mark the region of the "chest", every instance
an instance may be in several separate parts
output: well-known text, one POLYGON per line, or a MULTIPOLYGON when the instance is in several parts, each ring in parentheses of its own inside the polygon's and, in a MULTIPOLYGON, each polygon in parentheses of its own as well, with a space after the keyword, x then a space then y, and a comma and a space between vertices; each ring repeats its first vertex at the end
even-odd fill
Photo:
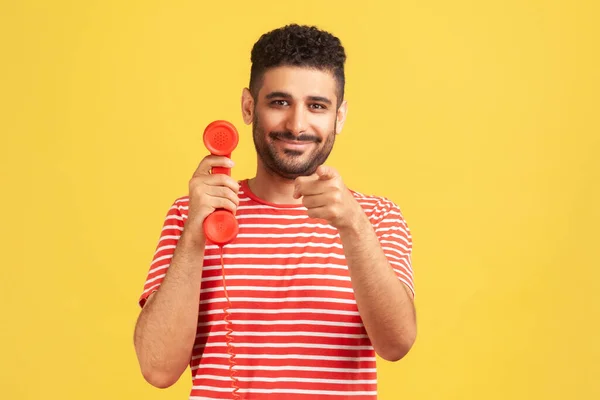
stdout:
POLYGON ((232 310, 237 310, 237 317, 245 319, 266 320, 292 318, 296 320, 316 319, 325 322, 345 316, 354 317, 358 315, 349 273, 341 241, 336 230, 328 225, 312 221, 268 221, 259 223, 248 221, 240 224, 240 231, 235 241, 223 247, 207 246, 203 268, 200 308, 201 315, 220 317, 221 310, 230 302, 232 310))

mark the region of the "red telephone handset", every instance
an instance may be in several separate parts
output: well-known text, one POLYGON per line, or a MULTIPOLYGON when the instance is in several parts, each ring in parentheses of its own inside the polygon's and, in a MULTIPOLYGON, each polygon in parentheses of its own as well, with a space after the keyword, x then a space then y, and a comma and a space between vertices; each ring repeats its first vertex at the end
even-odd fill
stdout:
MULTIPOLYGON (((222 272, 224 293, 226 300, 226 304, 223 309, 227 332, 225 336, 229 356, 229 370, 232 383, 232 399, 237 400, 241 397, 237 392, 239 391, 238 380, 235 376, 236 372, 233 368, 236 366, 235 357, 235 351, 232 344, 233 340, 232 336, 233 332, 229 309, 231 308, 231 303, 227 291, 225 279, 225 271, 223 251, 223 246, 229 243, 235 239, 239 230, 238 222, 234 214, 230 211, 226 209, 217 209, 206 217, 203 224, 205 236, 208 240, 220 247, 222 272)), ((237 130, 231 123, 223 120, 218 120, 209 124, 204 131, 203 140, 206 147, 212 155, 231 157, 232 152, 238 146, 239 136, 237 130)), ((231 172, 230 168, 222 167, 213 167, 210 173, 215 174, 221 173, 231 176, 231 172)))
MULTIPOLYGON (((231 158, 232 151, 237 147, 239 140, 239 135, 234 125, 224 120, 218 120, 209 124, 204 131, 203 140, 206 147, 212 155, 225 156, 231 158)), ((218 209, 209 215, 205 220, 203 225, 206 238, 215 244, 222 246, 229 243, 234 240, 238 233, 238 224, 237 220, 231 211, 224 209, 218 209)), ((231 176, 231 172, 230 168, 222 167, 213 167, 211 173, 213 174, 222 173, 231 176)))

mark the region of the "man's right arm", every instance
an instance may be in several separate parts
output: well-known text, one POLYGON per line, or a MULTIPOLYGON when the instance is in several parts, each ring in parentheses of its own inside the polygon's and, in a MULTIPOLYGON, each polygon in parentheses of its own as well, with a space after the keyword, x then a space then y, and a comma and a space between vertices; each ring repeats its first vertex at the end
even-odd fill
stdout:
POLYGON ((204 245, 195 242, 184 230, 175 250, 171 263, 158 291, 150 295, 139 316, 134 333, 134 344, 143 376, 152 385, 163 389, 174 384, 189 365, 196 334, 204 252, 204 245))
POLYGON ((156 387, 165 388, 174 384, 189 365, 196 336, 205 245, 203 226, 204 219, 218 208, 225 208, 235 214, 239 201, 238 194, 239 184, 229 176, 224 174, 210 174, 212 167, 218 166, 231 168, 233 165, 229 159, 211 155, 204 158, 193 175, 189 183, 188 215, 164 277, 155 284, 157 277, 151 278, 154 285, 146 290, 158 288, 146 301, 136 323, 134 334, 134 344, 142 374, 149 383, 156 387))

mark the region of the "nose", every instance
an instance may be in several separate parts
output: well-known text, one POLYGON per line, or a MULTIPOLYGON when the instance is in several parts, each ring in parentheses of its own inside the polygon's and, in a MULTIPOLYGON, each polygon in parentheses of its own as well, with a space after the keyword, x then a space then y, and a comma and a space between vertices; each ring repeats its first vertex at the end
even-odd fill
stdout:
POLYGON ((286 129, 290 131, 294 136, 298 136, 306 132, 308 123, 307 122, 307 117, 306 112, 302 106, 299 104, 294 107, 290 109, 288 117, 286 121, 286 129))

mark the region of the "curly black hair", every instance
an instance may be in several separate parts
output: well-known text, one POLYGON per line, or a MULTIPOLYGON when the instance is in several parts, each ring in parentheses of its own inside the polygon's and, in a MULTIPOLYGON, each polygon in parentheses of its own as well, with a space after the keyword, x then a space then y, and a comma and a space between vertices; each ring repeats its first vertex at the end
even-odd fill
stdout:
POLYGON ((262 35, 254 45, 251 52, 251 69, 249 89, 255 99, 262 83, 263 74, 270 68, 281 66, 300 66, 319 69, 333 73, 337 83, 337 91, 338 107, 341 103, 344 95, 345 78, 344 67, 346 59, 346 54, 339 38, 334 36, 330 33, 313 26, 291 24, 275 29, 262 35))

